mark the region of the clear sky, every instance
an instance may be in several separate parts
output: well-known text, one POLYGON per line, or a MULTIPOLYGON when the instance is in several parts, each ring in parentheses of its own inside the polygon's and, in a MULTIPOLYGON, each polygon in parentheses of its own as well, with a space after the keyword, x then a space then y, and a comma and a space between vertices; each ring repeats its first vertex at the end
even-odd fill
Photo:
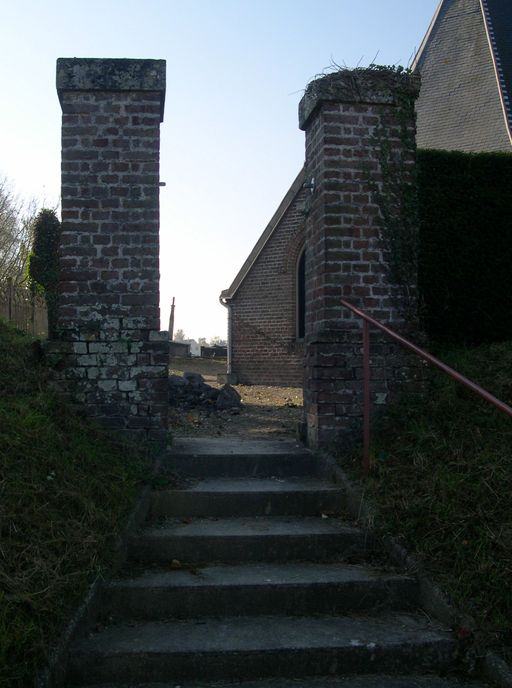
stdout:
POLYGON ((60 108, 55 88, 55 64, 57 57, 110 57, 167 59, 167 91, 161 150, 161 179, 168 185, 161 190, 161 323, 166 329, 172 295, 176 297, 176 326, 193 338, 226 335, 226 311, 218 302, 219 293, 229 286, 304 162, 304 135, 297 127, 297 106, 307 82, 334 63, 351 67, 372 63, 408 65, 426 30, 439 0, 11 0, 0 0, 0 45, 2 96, 0 111, 0 176, 7 176, 20 194, 51 206, 59 203, 60 171, 60 108))

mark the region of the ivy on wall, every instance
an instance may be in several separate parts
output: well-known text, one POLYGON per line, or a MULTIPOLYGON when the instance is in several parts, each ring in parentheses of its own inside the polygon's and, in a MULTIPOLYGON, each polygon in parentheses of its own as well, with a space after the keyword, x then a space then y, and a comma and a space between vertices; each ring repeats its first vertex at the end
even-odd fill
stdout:
POLYGON ((35 218, 33 225, 33 246, 29 261, 28 270, 30 282, 32 289, 42 294, 46 301, 48 313, 48 330, 50 338, 54 338, 56 333, 56 313, 59 272, 58 258, 61 229, 61 225, 54 210, 48 209, 42 209, 35 218))
POLYGON ((402 67, 370 65, 370 69, 379 73, 383 81, 388 78, 396 82, 397 77, 402 81, 401 89, 393 89, 397 103, 393 116, 382 120, 374 129, 371 139, 371 145, 379 165, 380 181, 375 183, 370 172, 369 183, 381 215, 380 239, 385 258, 384 262, 389 282, 395 285, 398 291, 396 305, 408 321, 415 321, 417 317, 417 285, 419 237, 418 201, 416 171, 414 163, 416 148, 414 123, 415 119, 414 105, 417 93, 411 71, 402 67), (398 147, 390 143, 390 135, 399 136, 402 146, 398 147))
POLYGON ((389 282, 396 286, 398 306, 407 320, 414 321, 419 316, 428 335, 438 341, 469 344, 512 339, 512 153, 469 153, 446 151, 416 150, 414 124, 414 89, 408 88, 409 71, 403 68, 370 65, 383 79, 401 77, 404 88, 396 90, 397 104, 393 118, 388 121, 383 120, 374 130, 371 143, 380 169, 380 179, 377 183, 369 172, 369 181, 381 215, 380 238, 389 282), (403 147, 391 146, 389 136, 399 136, 403 147))

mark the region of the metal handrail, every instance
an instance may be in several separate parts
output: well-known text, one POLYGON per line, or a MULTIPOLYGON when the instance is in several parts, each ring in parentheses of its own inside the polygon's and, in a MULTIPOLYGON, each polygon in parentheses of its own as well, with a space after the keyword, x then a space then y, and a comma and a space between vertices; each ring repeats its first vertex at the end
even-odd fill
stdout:
POLYGON ((433 365, 501 411, 512 418, 512 407, 503 402, 483 388, 416 345, 342 298, 341 304, 363 320, 363 472, 365 476, 369 474, 370 462, 369 458, 370 450, 370 340, 369 325, 373 325, 419 357, 433 365))

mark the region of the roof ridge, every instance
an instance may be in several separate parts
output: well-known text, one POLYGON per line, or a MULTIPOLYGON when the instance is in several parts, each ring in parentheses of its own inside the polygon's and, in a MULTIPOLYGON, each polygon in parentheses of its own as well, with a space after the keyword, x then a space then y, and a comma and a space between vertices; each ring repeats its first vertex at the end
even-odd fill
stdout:
POLYGON ((505 120, 508 128, 508 132, 512 143, 512 105, 507 85, 500 58, 494 29, 492 15, 487 0, 480 0, 481 7, 489 43, 495 68, 498 85, 500 93, 505 120))

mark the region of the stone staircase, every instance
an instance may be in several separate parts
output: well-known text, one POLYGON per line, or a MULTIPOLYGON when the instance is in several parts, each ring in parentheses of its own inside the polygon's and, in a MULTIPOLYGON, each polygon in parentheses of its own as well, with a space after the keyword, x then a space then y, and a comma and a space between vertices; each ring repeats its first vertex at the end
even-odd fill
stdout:
POLYGON ((101 590, 101 621, 93 632, 76 640, 70 650, 66 685, 111 688, 192 688, 239 685, 244 688, 449 688, 463 685, 454 678, 441 679, 453 669, 456 644, 451 634, 418 610, 416 581, 411 577, 365 563, 376 559, 374 545, 361 530, 341 520, 344 509, 344 495, 340 488, 317 478, 314 456, 292 442, 235 440, 181 440, 173 450, 174 470, 189 479, 179 488, 154 491, 149 521, 130 541, 126 577, 106 583, 101 590))

